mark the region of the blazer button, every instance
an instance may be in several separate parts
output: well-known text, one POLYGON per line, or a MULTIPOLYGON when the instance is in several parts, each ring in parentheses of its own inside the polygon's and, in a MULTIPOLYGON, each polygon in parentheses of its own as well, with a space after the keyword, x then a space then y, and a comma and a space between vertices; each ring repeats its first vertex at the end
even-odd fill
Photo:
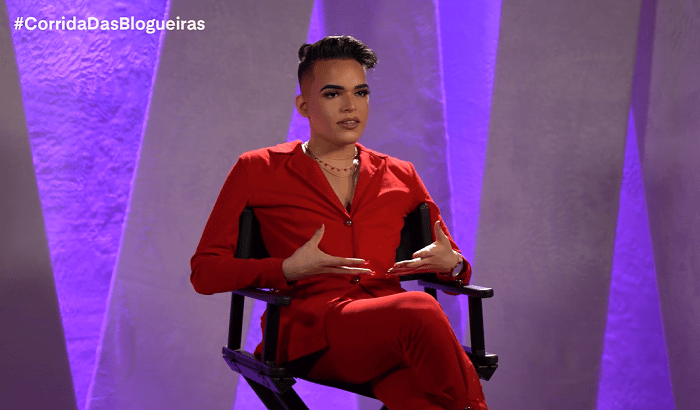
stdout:
POLYGON ((353 277, 350 282, 351 284, 355 284, 359 282, 360 280, 360 278, 358 277, 353 277))
POLYGON ((345 223, 346 226, 351 226, 352 224, 352 220, 348 219, 345 223))

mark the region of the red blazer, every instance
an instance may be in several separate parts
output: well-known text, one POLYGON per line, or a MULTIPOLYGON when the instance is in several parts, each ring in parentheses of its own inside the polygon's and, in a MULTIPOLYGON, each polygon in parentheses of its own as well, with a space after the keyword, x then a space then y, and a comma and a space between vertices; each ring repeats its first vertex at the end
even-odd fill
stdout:
MULTIPOLYGON (((447 232, 438 210, 411 163, 387 156, 357 144, 360 157, 360 172, 350 211, 343 206, 316 162, 303 153, 300 140, 244 153, 230 172, 215 204, 191 263, 191 281, 196 291, 205 295, 251 287, 270 288, 293 297, 292 305, 281 309, 278 359, 281 363, 313 353, 327 347, 324 328, 324 317, 330 302, 360 288, 366 294, 377 297, 403 292, 396 277, 386 276, 386 272, 394 263, 404 217, 422 202, 429 203, 433 225, 438 218, 447 232), (289 286, 282 272, 282 261, 308 241, 321 224, 325 224, 325 233, 318 247, 325 253, 336 256, 363 258, 377 274, 358 279, 344 275, 321 275, 305 279, 289 286), (259 260, 234 259, 240 212, 247 206, 254 208, 270 258, 259 260)), ((471 268, 458 278, 467 284, 471 268)), ((458 249, 450 237, 453 249, 458 249)))

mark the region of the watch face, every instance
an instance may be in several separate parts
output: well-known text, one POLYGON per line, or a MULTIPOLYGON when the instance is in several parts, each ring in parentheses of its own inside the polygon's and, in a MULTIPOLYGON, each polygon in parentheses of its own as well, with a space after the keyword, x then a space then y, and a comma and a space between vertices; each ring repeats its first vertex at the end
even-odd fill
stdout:
POLYGON ((464 260, 462 259, 454 269, 452 273, 453 278, 454 277, 459 275, 459 274, 462 270, 464 266, 464 260))

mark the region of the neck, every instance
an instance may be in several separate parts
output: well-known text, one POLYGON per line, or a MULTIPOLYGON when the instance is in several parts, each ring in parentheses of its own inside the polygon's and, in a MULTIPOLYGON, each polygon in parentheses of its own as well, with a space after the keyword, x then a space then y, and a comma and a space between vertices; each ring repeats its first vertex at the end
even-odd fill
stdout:
POLYGON ((312 136, 308 142, 308 146, 315 156, 322 158, 352 158, 355 154, 356 147, 355 143, 341 144, 334 144, 319 138, 315 138, 312 136))

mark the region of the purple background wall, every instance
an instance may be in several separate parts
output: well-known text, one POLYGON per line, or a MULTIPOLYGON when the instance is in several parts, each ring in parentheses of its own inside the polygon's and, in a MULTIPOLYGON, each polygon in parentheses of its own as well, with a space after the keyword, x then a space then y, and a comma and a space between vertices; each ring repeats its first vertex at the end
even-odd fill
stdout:
POLYGON ((0 140, 0 407, 10 409, 42 409, 73 410, 77 408, 59 308, 41 204, 32 159, 17 65, 5 7, 0 4, 0 140))
MULTIPOLYGON (((2 113, 3 181, 17 181, 3 186, 3 226, 2 295, 1 305, 2 363, 3 396, 24 403, 24 408, 47 408, 35 391, 36 379, 46 383, 44 399, 63 401, 65 408, 263 408, 218 356, 225 334, 227 296, 199 297, 188 287, 187 263, 224 177, 240 152, 304 136, 304 125, 292 120, 297 46, 326 34, 353 34, 378 51, 381 63, 368 75, 373 88, 371 120, 362 143, 413 162, 453 228, 453 234, 476 268, 474 282, 496 287, 496 297, 486 303, 488 349, 501 354, 501 367, 485 388, 491 408, 690 408, 700 400, 700 363, 691 348, 699 343, 700 168, 697 163, 700 102, 700 4, 681 0, 644 0, 622 4, 581 1, 564 3, 547 0, 468 2, 359 2, 350 7, 312 0, 288 8, 268 1, 239 5, 213 0, 192 4, 154 0, 146 3, 70 2, 61 6, 9 0, 2 6, 3 104, 2 113), (204 18, 207 29, 201 32, 83 32, 11 30, 16 17, 66 17, 204 18), (16 264, 22 253, 11 249, 31 237, 34 254, 49 246, 53 270, 39 258, 32 290, 12 290, 32 276, 16 264), (50 379, 39 376, 32 343, 18 345, 11 340, 44 340, 57 349, 45 365, 57 373, 50 379), (29 213, 38 188, 46 229, 12 230, 19 220, 41 225, 41 215, 29 213), (32 148, 36 186, 18 154, 22 145, 32 148), (21 295, 34 293, 43 314, 33 315, 21 295)), ((310 385, 301 385, 300 393, 318 408, 333 402, 360 409, 378 408, 378 403, 310 385)), ((440 298, 458 334, 464 335, 465 308, 459 300, 440 298)), ((258 338, 258 313, 248 305, 249 346, 258 338)))

